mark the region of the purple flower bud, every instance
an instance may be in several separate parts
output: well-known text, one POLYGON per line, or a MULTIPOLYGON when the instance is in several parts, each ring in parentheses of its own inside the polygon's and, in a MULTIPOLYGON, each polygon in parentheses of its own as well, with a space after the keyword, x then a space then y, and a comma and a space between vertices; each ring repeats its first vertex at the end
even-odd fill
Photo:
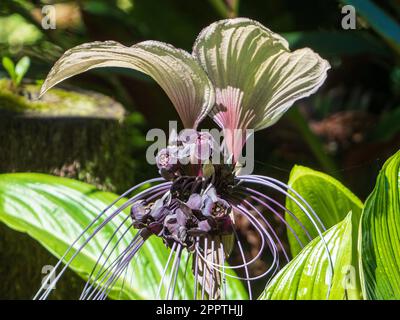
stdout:
POLYGON ((144 201, 139 201, 135 203, 134 203, 131 208, 131 216, 133 223, 134 227, 138 228, 142 228, 145 227, 145 223, 149 215, 150 211, 150 209, 149 209, 144 201))

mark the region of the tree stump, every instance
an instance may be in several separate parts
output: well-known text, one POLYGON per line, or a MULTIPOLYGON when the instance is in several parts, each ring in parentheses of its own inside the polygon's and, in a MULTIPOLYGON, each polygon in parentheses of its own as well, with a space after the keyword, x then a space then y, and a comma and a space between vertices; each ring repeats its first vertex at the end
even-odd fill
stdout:
MULTIPOLYGON (((133 184, 135 167, 136 163, 132 159, 132 148, 135 148, 124 124, 125 111, 123 107, 112 99, 101 94, 78 90, 52 89, 39 100, 38 95, 40 86, 35 84, 27 84, 18 89, 13 88, 9 80, 3 79, 0 82, 0 173, 21 172, 42 172, 73 178, 93 184, 101 189, 121 192, 133 184)), ((0 277, 2 281, 0 288, 0 299, 30 299, 39 287, 43 277, 42 270, 44 264, 55 264, 56 259, 36 242, 26 235, 12 230, 0 222, 0 277)), ((82 286, 82 280, 70 270, 66 278, 55 291, 55 298, 76 298, 78 284, 82 286)))

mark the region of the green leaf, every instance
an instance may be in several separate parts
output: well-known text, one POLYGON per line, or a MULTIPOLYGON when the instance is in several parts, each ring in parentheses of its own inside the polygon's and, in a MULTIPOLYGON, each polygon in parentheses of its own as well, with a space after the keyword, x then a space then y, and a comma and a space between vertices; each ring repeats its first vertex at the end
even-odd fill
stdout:
POLYGON ((236 127, 260 130, 272 125, 299 99, 307 97, 316 92, 326 79, 330 64, 309 48, 304 48, 291 52, 287 40, 255 21, 244 18, 236 18, 217 21, 204 29, 199 35, 193 47, 193 53, 209 76, 216 89, 216 103, 221 106, 212 110, 212 116, 219 126, 229 129, 232 123, 237 123, 236 127))
MULTIPOLYGON (((315 212, 325 227, 329 228, 343 220, 350 210, 352 211, 355 224, 357 228, 363 205, 361 201, 349 190, 338 181, 330 176, 303 166, 294 166, 291 172, 288 184, 305 199, 315 212)), ((288 196, 286 199, 286 206, 297 218, 303 225, 312 239, 318 236, 318 233, 310 220, 288 196)), ((303 244, 307 244, 310 240, 297 221, 286 213, 285 218, 291 226, 303 244)), ((291 232, 288 232, 288 236, 292 255, 294 256, 301 251, 301 246, 291 232)))
MULTIPOLYGON (((118 197, 114 194, 100 191, 91 185, 69 179, 40 174, 23 173, 19 174, 0 174, 0 220, 10 227, 18 231, 27 233, 57 257, 60 258, 85 227, 108 205, 118 197)), ((127 273, 127 280, 124 285, 122 276, 109 296, 113 298, 128 299, 144 299, 155 298, 161 278, 162 272, 168 258, 169 251, 158 237, 151 237, 140 250, 135 262, 130 263, 127 273)), ((87 279, 101 251, 110 237, 129 212, 125 212, 108 223, 84 248, 71 265, 72 269, 85 279, 87 279)), ((176 294, 179 298, 186 297, 193 297, 193 289, 194 279, 189 267, 185 278, 183 274, 183 264, 178 278, 176 294)), ((235 299, 247 299, 247 294, 241 282, 232 280, 228 282, 228 297, 235 299)), ((128 244, 128 240, 124 238, 117 247, 117 252, 111 256, 111 260, 117 256, 128 244)), ((117 240, 124 230, 123 228, 111 242, 111 246, 115 245, 117 240)), ((187 261, 182 258, 182 264, 187 261)))
POLYGON ((16 78, 15 67, 14 62, 8 57, 3 57, 2 60, 2 64, 4 68, 8 73, 13 82, 15 83, 16 78))
POLYGON ((356 271, 352 265, 352 234, 353 230, 351 212, 343 221, 337 224, 323 234, 324 239, 329 250, 332 261, 333 269, 330 266, 325 244, 320 237, 313 240, 289 263, 277 274, 267 286, 259 299, 266 300, 316 300, 333 299, 337 300, 348 299, 360 299, 360 291, 356 283, 356 271))
POLYGON ((16 78, 16 85, 19 85, 24 77, 28 70, 30 65, 30 61, 29 57, 25 56, 19 60, 15 68, 16 78))
POLYGON ((362 214, 361 221, 359 245, 360 249, 360 262, 361 276, 365 297, 369 299, 400 299, 400 150, 395 155, 390 158, 384 165, 377 179, 375 188, 367 200, 362 214))

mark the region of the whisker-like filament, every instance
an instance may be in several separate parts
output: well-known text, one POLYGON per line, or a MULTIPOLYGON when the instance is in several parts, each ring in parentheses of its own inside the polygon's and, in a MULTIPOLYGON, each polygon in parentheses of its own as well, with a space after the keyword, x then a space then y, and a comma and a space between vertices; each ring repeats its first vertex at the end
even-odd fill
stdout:
POLYGON ((97 267, 100 263, 100 261, 109 245, 112 241, 116 234, 118 234, 118 233, 122 226, 124 226, 129 218, 129 216, 127 216, 118 227, 108 241, 103 249, 96 262, 94 267, 93 267, 91 272, 85 285, 80 297, 80 299, 84 299, 85 295, 85 292, 95 283, 98 278, 99 275, 114 251, 118 248, 119 243, 123 240, 126 234, 131 230, 131 226, 126 227, 125 231, 122 234, 111 249, 106 258, 97 272, 96 277, 92 282, 92 279, 93 275, 97 267))
MULTIPOLYGON (((245 216, 251 221, 253 218, 255 223, 253 224, 259 232, 259 233, 262 238, 262 244, 266 243, 270 249, 273 259, 271 266, 263 273, 261 275, 255 276, 248 278, 250 280, 256 280, 264 277, 270 273, 273 269, 275 264, 279 261, 278 257, 280 252, 278 251, 275 243, 271 237, 269 233, 253 216, 246 208, 241 205, 235 207, 245 216)), ((242 264, 242 266, 247 266, 253 263, 255 260, 254 258, 249 262, 242 264)))
POLYGON ((174 298, 175 289, 180 266, 182 250, 179 247, 179 252, 176 253, 176 255, 177 259, 175 269, 173 266, 173 273, 171 273, 171 279, 169 287, 167 293, 167 300, 168 298, 168 294, 169 292, 171 284, 172 286, 170 300, 173 300, 174 298))
POLYGON ((181 293, 181 295, 180 295, 182 298, 186 291, 186 286, 188 281, 186 281, 187 272, 190 260, 191 259, 193 255, 188 253, 187 256, 184 269, 183 276, 183 281, 181 281, 181 285, 179 289, 179 290, 181 293))
POLYGON ((167 270, 171 260, 176 248, 177 244, 178 243, 174 242, 171 247, 169 256, 164 268, 161 278, 158 290, 157 295, 156 294, 157 299, 160 299, 162 287, 163 287, 164 278, 165 278, 167 270))
MULTIPOLYGON (((106 258, 106 260, 102 265, 97 272, 95 277, 93 280, 91 279, 93 276, 88 280, 81 294, 80 298, 81 300, 86 299, 87 296, 91 289, 96 290, 100 284, 99 281, 100 277, 104 277, 107 276, 107 272, 118 262, 120 257, 126 253, 135 243, 135 241, 137 241, 139 237, 139 233, 131 240, 131 244, 124 250, 112 261, 108 267, 105 267, 107 262, 116 248, 118 248, 120 241, 124 239, 125 234, 129 232, 130 231, 130 227, 128 227, 118 240, 106 258), (93 286, 96 285, 95 289, 93 286)), ((92 271, 94 270, 93 268, 92 271)))
MULTIPOLYGON (((131 229, 132 225, 130 224, 123 233, 121 237, 117 241, 113 247, 108 254, 103 264, 99 269, 97 273, 96 279, 90 284, 93 274, 99 263, 101 258, 103 257, 104 253, 111 242, 120 229, 126 222, 130 218, 129 214, 113 233, 100 254, 98 259, 93 269, 92 270, 88 280, 86 283, 82 293, 80 299, 85 299, 87 295, 85 292, 93 286, 93 285, 103 273, 101 273, 102 270, 111 256, 114 251, 118 246, 121 240, 123 240, 125 236, 131 229)), ((158 197, 165 192, 164 189, 160 191, 162 192, 157 192, 153 195, 146 200, 150 201, 153 199, 158 197)), ((136 239, 140 236, 140 232, 138 232, 134 239, 136 239)), ((96 287, 95 291, 98 288, 96 287)))
MULTIPOLYGON (((248 266, 255 262, 261 255, 265 246, 266 242, 272 251, 274 263, 276 263, 278 252, 275 244, 273 240, 266 229, 254 218, 252 214, 247 211, 242 205, 236 205, 232 208, 244 215, 255 228, 259 233, 259 234, 262 239, 261 243, 261 247, 257 255, 250 260, 245 263, 238 265, 229 266, 225 266, 226 269, 237 269, 244 268, 244 266, 248 266), (265 238, 268 238, 267 242, 265 238)), ((224 272, 227 277, 242 280, 255 280, 263 277, 267 274, 270 273, 274 266, 272 266, 261 275, 247 278, 248 277, 242 277, 224 272)), ((196 251, 200 259, 209 267, 218 268, 222 270, 223 265, 219 264, 215 264, 211 265, 211 262, 206 259, 201 253, 198 246, 196 246, 196 251)))
POLYGON ((211 280, 212 282, 210 286, 210 299, 213 300, 214 300, 214 290, 215 282, 218 281, 217 276, 217 271, 213 268, 215 253, 214 255, 215 249, 215 243, 213 239, 211 242, 211 273, 210 271, 211 276, 211 280))
POLYGON ((139 241, 139 242, 128 254, 123 260, 119 262, 117 270, 115 271, 107 281, 104 286, 102 286, 97 294, 93 299, 97 299, 99 300, 106 299, 108 295, 112 289, 114 285, 119 278, 120 276, 129 265, 131 261, 134 256, 142 246, 146 239, 143 239, 139 241))
POLYGON ((248 207, 250 207, 250 210, 256 213, 259 218, 263 221, 269 230, 276 241, 279 245, 288 263, 290 261, 289 257, 280 239, 276 233, 274 229, 268 221, 256 207, 252 205, 249 201, 245 200, 241 201, 248 207))
POLYGON ((258 183, 265 186, 270 187, 282 193, 287 197, 294 201, 299 208, 307 215, 310 220, 314 225, 317 230, 322 229, 322 231, 326 231, 326 229, 319 217, 305 199, 295 190, 286 184, 280 181, 270 177, 257 175, 253 175, 249 176, 239 176, 238 179, 243 180, 247 182, 254 183, 258 183))
MULTIPOLYGON (((261 186, 267 187, 277 191, 281 193, 286 197, 292 200, 298 207, 307 217, 314 227, 325 248, 327 254, 328 260, 328 265, 330 272, 330 279, 327 280, 331 283, 333 276, 334 271, 333 266, 332 258, 328 247, 322 232, 326 231, 326 229, 318 216, 312 208, 302 196, 292 188, 286 184, 275 179, 269 177, 256 175, 244 175, 237 177, 238 181, 254 184, 261 186)), ((327 295, 329 297, 330 289, 330 284, 327 295)))
POLYGON ((139 249, 145 240, 138 235, 138 237, 135 237, 131 242, 126 249, 122 251, 120 255, 98 276, 102 278, 98 280, 93 284, 97 285, 95 287, 91 286, 92 290, 89 295, 85 294, 85 299, 89 299, 94 298, 103 290, 105 283, 114 275, 115 275, 119 267, 126 257, 130 255, 131 252, 136 252, 135 249, 139 249))
POLYGON ((90 255, 92 246, 98 248, 99 243, 103 244, 81 294, 80 299, 105 299, 117 289, 123 290, 127 276, 132 276, 138 252, 151 235, 159 237, 170 250, 157 292, 157 298, 175 299, 177 286, 182 290, 179 277, 186 252, 188 252, 184 274, 191 257, 195 280, 194 298, 226 299, 227 279, 245 280, 252 299, 251 281, 273 274, 279 269, 281 260, 289 261, 289 256, 270 216, 279 219, 279 223, 295 236, 298 242, 303 245, 291 224, 284 220, 283 214, 288 214, 303 228, 298 218, 275 200, 258 192, 258 187, 268 188, 292 200, 308 218, 322 240, 329 257, 331 275, 333 275, 332 261, 323 234, 325 227, 310 205, 291 187, 275 179, 258 175, 239 175, 244 168, 238 161, 242 149, 254 132, 272 126, 297 100, 315 93, 325 80, 331 65, 310 49, 291 52, 283 38, 258 23, 246 18, 221 20, 202 30, 194 45, 192 54, 161 42, 147 41, 127 47, 112 41, 84 44, 67 51, 53 66, 40 91, 40 96, 63 80, 93 68, 123 66, 141 72, 154 79, 164 90, 176 109, 186 130, 179 134, 172 134, 167 145, 157 153, 155 161, 161 177, 145 181, 129 189, 98 214, 70 245, 47 277, 52 280, 50 284, 43 283, 33 299, 46 299, 67 268, 75 265, 77 255, 84 253, 90 255), (246 219, 260 241, 258 251, 250 257, 245 255, 245 249, 235 229, 235 216, 246 219), (198 126, 208 114, 222 130, 223 145, 208 132, 199 131, 198 126), (255 263, 265 252, 272 256, 272 264, 260 275, 251 274, 255 263), (238 265, 225 265, 225 260, 232 250, 231 246, 236 241, 240 254, 238 265), (275 85, 266 90, 257 90, 272 81, 275 85), (230 271, 243 270, 242 278, 230 271), (130 231, 134 228, 139 230, 136 235, 130 231), (130 207, 130 215, 122 213, 130 207))
POLYGON ((105 268, 103 267, 104 270, 99 270, 99 271, 95 278, 82 296, 82 299, 90 299, 97 290, 101 290, 102 284, 107 280, 108 276, 114 272, 114 269, 118 267, 126 255, 128 255, 131 250, 140 243, 141 239, 138 233, 126 248, 110 263, 110 265, 105 268))
MULTIPOLYGON (((198 277, 199 267, 198 265, 199 259, 197 251, 195 251, 194 254, 194 300, 197 300, 198 290, 198 277)), ((199 237, 196 237, 195 246, 196 247, 200 246, 199 245, 199 237)))

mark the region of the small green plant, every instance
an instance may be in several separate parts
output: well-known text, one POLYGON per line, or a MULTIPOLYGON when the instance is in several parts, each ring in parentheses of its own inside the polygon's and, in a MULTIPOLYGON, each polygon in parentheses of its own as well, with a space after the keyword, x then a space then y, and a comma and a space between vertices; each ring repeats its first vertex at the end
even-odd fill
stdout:
POLYGON ((8 73, 11 79, 14 86, 17 87, 20 85, 23 78, 27 72, 29 68, 30 64, 30 58, 26 56, 22 57, 15 65, 11 58, 10 58, 6 56, 2 58, 2 64, 4 68, 8 73))

